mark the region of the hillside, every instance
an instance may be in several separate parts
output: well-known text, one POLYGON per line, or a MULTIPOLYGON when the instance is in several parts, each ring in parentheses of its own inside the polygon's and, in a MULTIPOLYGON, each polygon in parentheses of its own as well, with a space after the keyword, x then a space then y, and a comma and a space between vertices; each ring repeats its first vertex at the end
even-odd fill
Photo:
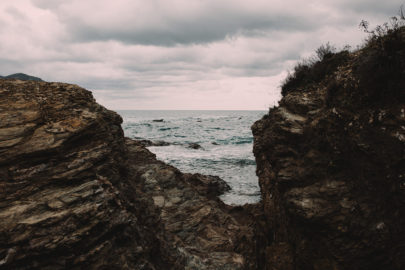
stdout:
POLYGON ((17 73, 6 76, 0 76, 0 78, 7 79, 17 79, 27 81, 42 81, 40 82, 44 81, 40 78, 32 76, 22 73, 17 73))

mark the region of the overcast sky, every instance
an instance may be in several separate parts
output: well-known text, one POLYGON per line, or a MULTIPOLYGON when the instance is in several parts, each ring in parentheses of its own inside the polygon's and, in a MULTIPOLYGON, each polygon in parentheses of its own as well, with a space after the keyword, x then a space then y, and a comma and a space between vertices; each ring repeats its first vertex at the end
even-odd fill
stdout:
POLYGON ((368 20, 372 26, 386 21, 389 17, 397 14, 403 0, 332 0, 328 1, 268 0, 0 0, 0 75, 22 72, 39 77, 47 81, 57 81, 74 83, 92 91, 98 102, 111 109, 236 109, 265 110, 276 103, 280 97, 279 84, 298 59, 312 55, 315 49, 328 41, 339 48, 347 44, 357 46, 366 36, 357 28, 362 19, 368 20))

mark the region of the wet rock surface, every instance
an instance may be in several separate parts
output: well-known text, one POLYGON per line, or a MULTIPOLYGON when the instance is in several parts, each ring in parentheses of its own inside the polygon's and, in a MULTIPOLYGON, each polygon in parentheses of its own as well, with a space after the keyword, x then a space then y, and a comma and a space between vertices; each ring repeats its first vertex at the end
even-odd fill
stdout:
POLYGON ((175 168, 156 160, 155 156, 145 148, 143 143, 124 138, 121 126, 121 117, 96 103, 90 92, 77 86, 60 83, 28 82, 0 79, 0 269, 258 269, 260 265, 255 258, 260 245, 256 236, 258 231, 257 220, 261 220, 260 206, 232 207, 223 204, 216 196, 229 188, 220 178, 195 174, 183 174, 175 168))
POLYGON ((187 147, 191 149, 196 149, 194 150, 203 149, 202 146, 196 143, 189 143, 187 147))
POLYGON ((143 139, 144 140, 138 140, 139 143, 146 147, 153 146, 167 146, 171 145, 171 143, 160 140, 156 141, 147 140, 143 139))
MULTIPOLYGON (((356 63, 363 63, 368 56, 366 50, 351 54, 347 62, 317 84, 303 86, 286 93, 279 106, 271 109, 268 115, 253 125, 255 155, 267 227, 268 242, 265 251, 266 269, 405 269, 405 190, 404 186, 405 168, 405 108, 404 99, 388 102, 382 98, 368 103, 358 93, 368 93, 354 70, 356 63), (333 85, 333 98, 330 92, 333 85)), ((395 82, 388 80, 380 85, 388 85, 395 82)))
MULTIPOLYGON (((187 148, 197 150, 204 150, 204 148, 200 145, 196 143, 191 143, 183 144, 176 142, 167 142, 162 140, 158 140, 154 141, 144 139, 141 139, 137 140, 140 144, 146 147, 155 146, 163 146, 178 145, 182 145, 187 148)), ((218 145, 217 143, 216 145, 218 145)))

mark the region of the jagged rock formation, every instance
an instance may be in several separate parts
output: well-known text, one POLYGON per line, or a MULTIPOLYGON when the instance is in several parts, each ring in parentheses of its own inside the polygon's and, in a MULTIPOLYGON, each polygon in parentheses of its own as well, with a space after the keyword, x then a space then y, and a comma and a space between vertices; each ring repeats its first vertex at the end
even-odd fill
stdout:
POLYGON ((255 155, 269 239, 265 251, 266 269, 336 269, 405 269, 405 97, 405 29, 393 31, 385 37, 375 37, 362 49, 353 53, 345 52, 328 55, 324 60, 305 70, 313 79, 296 76, 291 88, 286 90, 278 107, 270 109, 269 114, 253 125, 255 155), (334 72, 321 74, 325 70, 333 70, 334 72))
POLYGON ((143 203, 149 207, 142 210, 146 212, 155 212, 158 216, 162 226, 160 243, 163 245, 164 255, 170 262, 172 269, 257 269, 256 251, 255 220, 261 216, 261 212, 252 205, 248 211, 242 207, 233 207, 227 206, 216 197, 229 188, 224 181, 217 177, 194 174, 183 174, 175 168, 155 159, 155 155, 150 152, 139 142, 127 139, 127 143, 129 151, 129 173, 136 179, 132 183, 138 192, 138 196, 150 203, 143 203))
POLYGON ((405 73, 405 29, 399 29, 386 36, 372 39, 366 47, 353 53, 347 52, 326 55, 322 61, 302 70, 283 91, 284 96, 279 107, 273 109, 252 127, 255 139, 254 150, 262 196, 262 204, 239 207, 226 206, 217 197, 228 186, 218 177, 182 173, 175 168, 157 160, 145 147, 150 142, 125 139, 120 125, 122 120, 117 114, 97 104, 89 91, 74 85, 16 80, 0 80, 0 269, 275 269, 333 270, 354 269, 405 269, 405 107, 404 103, 405 73))
POLYGON ((141 143, 124 138, 120 125, 122 121, 121 117, 96 103, 90 92, 77 86, 65 84, 0 79, 0 269, 256 269, 256 257, 255 221, 261 217, 257 207, 251 206, 250 214, 242 207, 234 208, 224 205, 216 196, 228 186, 219 178, 199 175, 183 174, 178 170, 159 161, 141 143))
POLYGON ((120 125, 122 120, 116 113, 107 110, 95 102, 90 92, 76 86, 58 83, 46 83, 0 80, 0 265, 0 269, 41 269, 106 268, 119 269, 126 268, 135 269, 147 264, 151 250, 159 249, 153 233, 143 229, 133 212, 130 202, 120 191, 127 189, 128 183, 124 177, 125 151, 123 134, 120 125))

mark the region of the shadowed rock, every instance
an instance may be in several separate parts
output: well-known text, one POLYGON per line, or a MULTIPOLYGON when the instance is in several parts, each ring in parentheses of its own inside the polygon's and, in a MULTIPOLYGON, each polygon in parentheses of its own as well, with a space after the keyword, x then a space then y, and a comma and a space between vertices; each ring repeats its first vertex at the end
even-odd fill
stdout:
POLYGON ((167 146, 171 145, 171 143, 159 140, 158 141, 144 140, 138 140, 139 143, 146 147, 153 146, 167 146))
POLYGON ((96 103, 90 92, 77 86, 60 83, 26 82, 15 80, 0 80, 0 269, 255 269, 257 265, 254 232, 259 211, 254 212, 255 218, 243 208, 237 210, 225 205, 215 196, 228 188, 220 178, 199 175, 183 174, 175 168, 161 162, 139 142, 124 138, 120 125, 122 121, 121 117, 96 103))
MULTIPOLYGON (((326 75, 320 82, 300 85, 286 93, 279 106, 270 110, 269 114, 252 126, 254 137, 254 150, 267 224, 266 269, 405 269, 405 191, 404 184, 405 114, 404 99, 392 100, 388 92, 378 100, 364 99, 370 88, 361 88, 364 83, 356 73, 377 54, 372 47, 348 55, 347 60, 337 68, 335 73, 326 75)), ((402 35, 401 45, 395 48, 399 50, 397 61, 402 68, 389 71, 393 79, 378 74, 378 85, 389 86, 403 83, 405 63, 405 35, 402 35)), ((373 80, 373 74, 365 74, 366 80, 373 80)), ((387 91, 383 87, 378 91, 387 91)))
POLYGON ((202 149, 202 146, 196 143, 189 143, 187 146, 188 148, 195 149, 195 150, 202 149))
POLYGON ((223 180, 220 178, 216 176, 196 174, 185 174, 185 175, 187 182, 191 183, 193 184, 195 189, 201 194, 208 196, 215 197, 221 195, 225 192, 230 190, 231 189, 229 185, 223 180))
POLYGON ((0 269, 70 269, 74 268, 99 269, 99 267, 140 269, 148 265, 152 267, 160 265, 158 261, 151 258, 152 252, 159 252, 155 229, 145 230, 136 213, 140 207, 132 197, 128 180, 125 173, 126 150, 121 126, 121 117, 97 104, 94 100, 90 92, 77 86, 59 83, 28 82, 0 80, 0 229, 0 269))
POLYGON ((259 206, 253 211, 248 211, 240 206, 236 212, 234 207, 226 205, 216 197, 230 188, 221 178, 196 174, 183 174, 175 168, 155 159, 155 155, 147 150, 144 146, 137 141, 126 139, 129 151, 129 173, 134 177, 137 189, 143 192, 137 195, 152 203, 144 211, 149 212, 157 211, 163 228, 164 242, 164 249, 168 256, 173 258, 174 269, 258 269, 255 230, 256 232, 256 221, 260 216, 259 206))

